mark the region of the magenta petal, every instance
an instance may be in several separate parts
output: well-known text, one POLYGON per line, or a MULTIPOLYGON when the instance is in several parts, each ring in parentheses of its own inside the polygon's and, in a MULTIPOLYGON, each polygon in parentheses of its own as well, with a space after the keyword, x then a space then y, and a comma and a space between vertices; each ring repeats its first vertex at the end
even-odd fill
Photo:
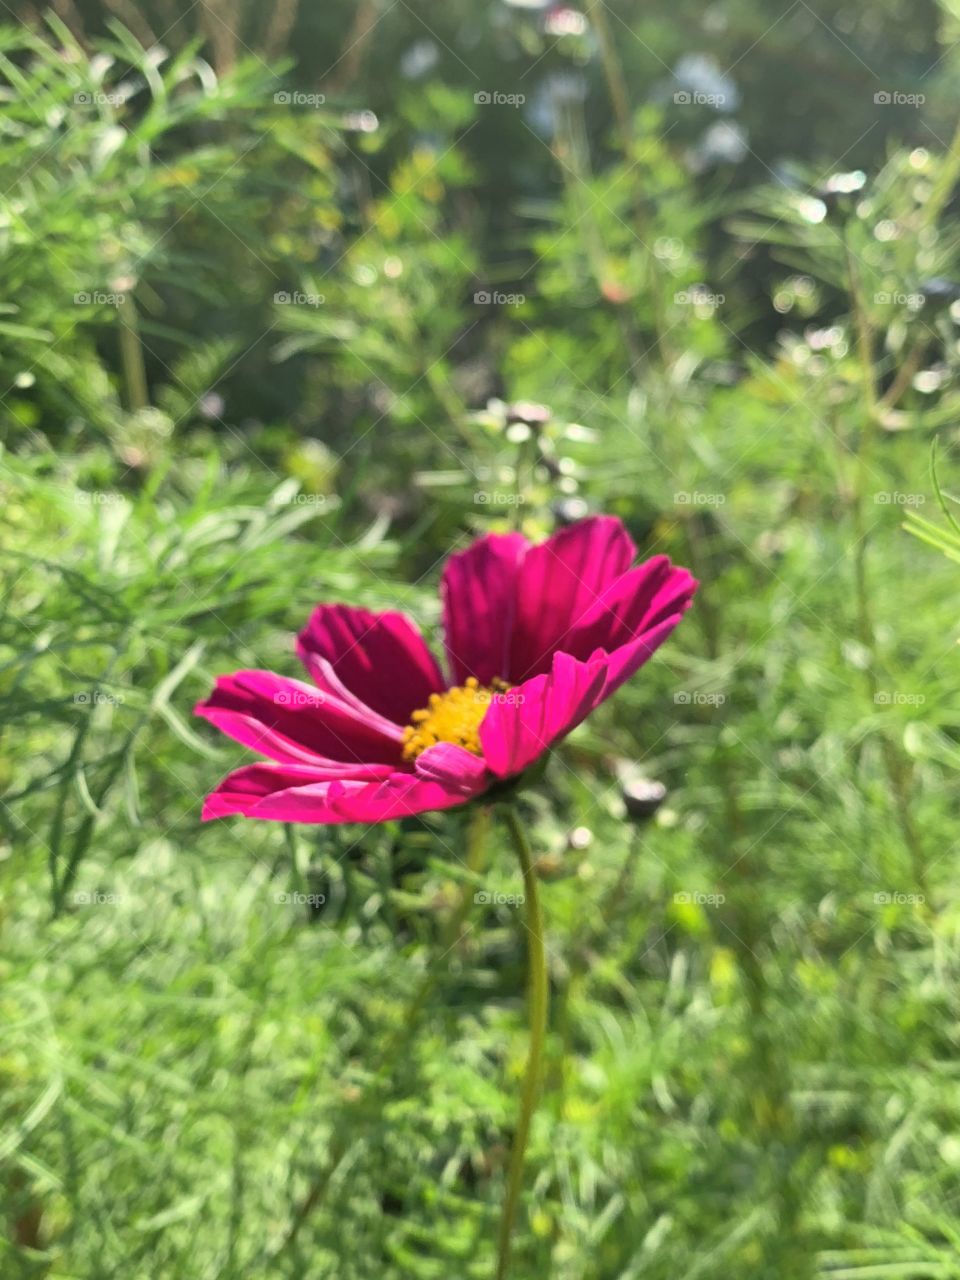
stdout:
POLYGON ((635 549, 620 520, 600 516, 570 527, 532 550, 520 534, 490 535, 448 561, 443 588, 448 655, 455 682, 475 676, 486 685, 499 675, 513 684, 491 702, 479 729, 483 758, 445 741, 430 747, 410 767, 402 763, 403 724, 445 686, 438 667, 413 623, 403 615, 336 606, 318 607, 299 638, 298 652, 316 684, 311 685, 263 671, 241 671, 219 678, 212 695, 195 709, 230 736, 277 762, 240 768, 223 780, 204 806, 205 819, 233 815, 311 823, 372 823, 458 806, 487 790, 493 780, 518 775, 577 725, 639 668, 677 625, 698 584, 661 555, 629 571, 635 549))
MULTIPOLYGON (((393 772, 381 780, 367 781, 346 779, 289 786, 264 794, 251 794, 227 790, 228 785, 246 771, 240 770, 225 781, 214 795, 208 798, 203 815, 209 818, 235 813, 254 818, 317 824, 374 823, 400 818, 427 811, 445 809, 464 803, 467 796, 449 791, 440 784, 418 778, 411 773, 393 772)), ((258 777, 252 783, 258 789, 263 780, 258 777)))
POLYGON ((333 817, 327 821, 373 823, 405 817, 428 811, 447 809, 464 803, 467 797, 449 790, 441 784, 402 773, 396 773, 382 782, 332 784, 328 800, 333 817))
POLYGON ((320 682, 324 663, 328 663, 337 679, 366 705, 396 724, 406 724, 414 710, 425 706, 431 693, 441 690, 444 684, 437 664, 415 624, 404 614, 393 612, 377 613, 344 605, 320 605, 313 613, 307 625, 298 637, 297 652, 309 672, 320 682))
POLYGON ((243 767, 229 774, 205 800, 202 815, 204 821, 234 814, 250 815, 257 804, 266 797, 278 793, 341 779, 346 775, 355 780, 370 780, 390 777, 394 771, 389 765, 366 765, 348 766, 338 762, 331 762, 325 765, 317 763, 306 765, 255 764, 243 767))
POLYGON ((545 542, 532 548, 524 558, 517 582, 517 605, 507 677, 515 683, 549 670, 553 653, 566 649, 566 636, 592 609, 608 587, 628 569, 636 553, 636 547, 620 520, 613 517, 592 517, 563 529, 545 542))
POLYGON ((608 607, 570 633, 577 654, 555 653, 550 671, 513 687, 501 698, 495 699, 480 726, 480 738, 487 766, 499 777, 508 777, 529 766, 539 755, 572 730, 643 665, 678 624, 698 584, 685 570, 672 568, 664 556, 623 577, 631 582, 607 597, 608 607), (612 645, 610 653, 598 639, 612 645), (636 619, 637 633, 629 624, 636 619))
POLYGON ((521 564, 528 547, 527 540, 519 533, 485 535, 466 549, 451 556, 445 565, 441 585, 447 658, 453 684, 462 685, 470 675, 483 684, 490 684, 495 677, 506 677, 516 597, 516 586, 521 564))
POLYGON ((609 654, 603 655, 607 670, 605 683, 601 695, 597 698, 596 705, 603 701, 634 675, 639 668, 646 663, 655 651, 671 633, 681 620, 682 613, 678 612, 655 625, 636 639, 621 646, 609 654))
POLYGON ((317 759, 365 763, 398 763, 403 731, 378 717, 371 719, 355 706, 344 703, 313 686, 266 671, 247 670, 219 677, 211 695, 195 707, 195 713, 215 724, 221 731, 257 752, 282 763, 314 763, 317 759))
POLYGON ((583 720, 602 697, 607 674, 607 659, 602 654, 588 662, 581 662, 564 653, 556 653, 553 658, 550 673, 536 676, 516 686, 501 698, 494 700, 484 718, 479 731, 485 761, 490 770, 500 778, 509 777, 523 770, 583 720))
POLYGON ((395 722, 375 711, 346 687, 337 675, 329 661, 313 653, 310 657, 308 668, 312 678, 318 689, 338 702, 354 709, 365 719, 381 728, 388 736, 395 737, 397 726, 395 722))
POLYGON ((483 759, 456 744, 440 742, 422 752, 415 762, 417 776, 440 783, 449 790, 468 797, 483 791, 490 780, 486 764, 483 759))
POLYGON ((639 638, 665 620, 675 618, 674 625, 689 606, 698 584, 687 570, 672 566, 667 556, 657 556, 624 574, 606 589, 596 603, 568 633, 563 648, 580 659, 588 659, 599 647, 609 653, 621 646, 639 638))

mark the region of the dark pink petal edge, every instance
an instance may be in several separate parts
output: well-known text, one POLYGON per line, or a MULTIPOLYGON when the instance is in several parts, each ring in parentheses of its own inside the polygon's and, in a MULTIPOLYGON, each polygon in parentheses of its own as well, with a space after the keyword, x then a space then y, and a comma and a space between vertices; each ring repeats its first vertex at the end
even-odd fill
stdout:
POLYGON ((467 794, 454 792, 437 782, 399 771, 389 772, 383 777, 306 781, 307 770, 300 777, 277 765, 254 765, 238 770, 227 777, 205 801, 203 819, 208 820, 238 814, 252 818, 310 824, 377 823, 460 805, 471 797, 467 794))
MULTIPOLYGON (((648 594, 644 605, 643 628, 636 632, 624 630, 623 619, 615 612, 606 617, 607 637, 617 642, 610 651, 598 645, 585 659, 561 651, 553 655, 550 671, 516 685, 491 705, 479 729, 484 758, 491 771, 499 778, 508 778, 522 771, 578 725, 642 666, 679 623, 698 585, 687 570, 672 568, 667 561, 668 575, 659 564, 653 571, 657 588, 648 594)), ((594 623, 588 620, 585 633, 590 634, 594 623)))
POLYGON ((530 544, 521 533, 486 534, 466 549, 449 556, 441 580, 446 655, 453 685, 462 685, 472 675, 482 684, 490 684, 496 677, 506 677, 509 661, 509 646, 516 604, 518 574, 530 544))
POLYGON ((301 681, 288 679, 267 671, 245 670, 219 677, 210 696, 195 706, 195 714, 207 719, 227 735, 260 754, 281 763, 304 764, 320 761, 399 764, 402 729, 356 704, 301 681))
POLYGON ((596 607, 606 589, 630 568, 638 550, 618 517, 596 515, 563 529, 528 551, 518 573, 516 610, 510 642, 508 670, 502 673, 514 684, 550 670, 554 653, 567 651, 566 636, 596 607))
POLYGON ((319 683, 331 675, 364 705, 397 725, 407 724, 413 711, 426 705, 431 693, 442 690, 445 686, 439 667, 415 623, 404 614, 397 612, 376 613, 347 605, 322 605, 316 608, 298 638, 297 653, 311 675, 319 683))

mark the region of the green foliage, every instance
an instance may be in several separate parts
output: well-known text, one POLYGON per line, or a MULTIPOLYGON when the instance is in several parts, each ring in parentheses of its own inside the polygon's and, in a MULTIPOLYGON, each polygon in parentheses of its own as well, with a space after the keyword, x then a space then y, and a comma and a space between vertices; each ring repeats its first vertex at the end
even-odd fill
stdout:
MULTIPOLYGON (((292 635, 320 599, 408 610, 439 648, 438 564, 477 531, 519 524, 534 538, 585 508, 620 514, 646 555, 667 552, 703 580, 695 608, 656 660, 564 744, 522 806, 540 861, 553 997, 545 1097, 534 1122, 514 1274, 572 1280, 960 1277, 958 1249, 958 720, 956 463, 958 226, 954 205, 960 148, 905 134, 844 193, 822 161, 834 147, 813 78, 810 135, 745 103, 757 148, 776 138, 798 163, 744 193, 724 171, 697 168, 698 127, 647 88, 686 50, 699 11, 609 9, 614 59, 598 57, 598 28, 559 40, 507 7, 467 54, 467 5, 441 13, 405 4, 383 13, 361 82, 324 103, 293 102, 291 85, 318 92, 296 34, 350 24, 339 6, 297 18, 290 69, 218 56, 178 31, 164 52, 105 22, 0 32, 0 255, 8 286, 0 318, 0 594, 0 1274, 4 1279, 489 1277, 526 1040, 519 873, 497 822, 482 866, 468 864, 469 811, 348 830, 198 820, 203 795, 249 755, 190 715, 216 675, 243 666, 297 673, 292 635), (541 69, 583 72, 588 94, 558 93, 546 146, 537 117, 472 101, 480 89, 541 69), (645 824, 626 821, 621 786, 639 774, 665 782, 668 800, 645 824), (444 45, 436 65, 417 80, 395 66, 428 22, 444 45), (636 112, 616 114, 618 63, 636 112), (547 402, 547 421, 510 401, 547 402)), ((805 4, 785 15, 756 74, 776 85, 796 20, 815 20, 805 59, 838 55, 805 4)), ((847 14, 848 40, 887 69, 886 6, 847 14)), ((930 18, 906 42, 918 57, 937 43, 930 18)), ((737 5, 738 31, 768 26, 759 6, 737 5)), ((735 35, 717 30, 718 66, 734 62, 735 35)))
POLYGON ((333 224, 331 148, 337 135, 328 116, 306 117, 295 132, 289 111, 274 103, 275 74, 250 60, 221 82, 191 48, 173 58, 156 49, 143 50, 121 28, 88 60, 63 27, 51 20, 62 47, 22 31, 5 30, 0 51, 5 126, 0 133, 0 230, 8 296, 0 326, 4 341, 0 366, 6 423, 13 432, 36 429, 57 440, 100 438, 133 449, 139 445, 137 413, 152 396, 170 411, 159 432, 200 421, 196 396, 226 374, 246 348, 250 327, 269 331, 283 263, 316 233, 317 205, 333 224), (199 308, 209 315, 202 347, 182 323, 199 308), (253 181, 243 158, 256 148, 270 177, 253 181))

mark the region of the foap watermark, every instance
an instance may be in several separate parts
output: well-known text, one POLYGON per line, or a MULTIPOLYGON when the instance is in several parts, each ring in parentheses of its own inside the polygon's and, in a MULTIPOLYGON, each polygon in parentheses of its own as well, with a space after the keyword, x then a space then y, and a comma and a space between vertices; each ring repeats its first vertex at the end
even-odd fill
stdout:
POLYGON ((105 705, 118 706, 123 704, 125 699, 122 694, 96 689, 86 691, 80 691, 73 694, 73 704, 80 706, 88 706, 105 705))
POLYGON ((714 108, 722 107, 727 102, 727 95, 723 93, 707 93, 699 91, 678 90, 673 95, 673 100, 676 105, 687 105, 706 106, 714 108))
POLYGON ((325 302, 325 295, 317 293, 278 291, 273 296, 274 305, 287 305, 317 307, 322 306, 325 302))
POLYGON ((93 291, 81 291, 73 294, 73 305, 87 306, 92 305, 103 305, 119 307, 125 303, 127 294, 120 292, 104 292, 95 290, 93 291))
POLYGON ((275 705, 289 707, 320 707, 325 705, 326 699, 324 693, 295 689, 289 690, 278 690, 273 695, 272 700, 275 705))
POLYGON ((727 699, 726 695, 722 693, 708 693, 696 691, 686 691, 680 690, 673 695, 673 700, 676 705, 689 705, 719 707, 723 705, 727 699))
POLYGON ((916 507, 924 505, 927 497, 921 493, 906 493, 898 491, 881 491, 874 494, 874 502, 879 505, 886 505, 916 507))
POLYGON ((673 902, 678 905, 693 905, 715 907, 723 905, 726 901, 726 896, 722 893, 707 893, 699 891, 680 891, 673 894, 673 902))
POLYGON ((726 501, 726 495, 719 493, 711 493, 696 491, 680 491, 674 494, 673 499, 675 505, 694 506, 711 506, 718 507, 724 505, 726 501))
POLYGON ((526 296, 521 293, 509 293, 498 291, 479 290, 474 293, 473 298, 474 305, 521 306, 526 302, 526 296))
POLYGON ((517 107, 524 105, 526 101, 525 95, 520 93, 505 93, 498 91, 479 91, 474 93, 473 100, 476 105, 501 105, 517 107))
POLYGON ((508 894, 497 891, 479 890, 474 895, 474 903, 480 905, 489 905, 518 907, 525 904, 525 895, 521 893, 517 894, 508 894))
POLYGON ((477 698, 487 704, 494 704, 512 706, 522 706, 526 700, 524 694, 516 689, 496 690, 492 692, 481 689, 477 689, 477 698))
POLYGON ((315 893, 305 893, 301 891, 292 891, 288 892, 275 892, 272 899, 276 905, 284 905, 318 907, 323 906, 326 902, 325 894, 315 893))
POLYGON ((874 893, 873 900, 875 905, 896 905, 917 906, 925 904, 926 900, 925 895, 921 893, 913 893, 898 891, 882 891, 874 893))
POLYGON ((887 105, 920 107, 926 103, 926 96, 921 93, 907 93, 897 90, 879 90, 873 94, 874 105, 887 105))
POLYGON ((291 495, 276 499, 277 505, 291 505, 316 507, 323 510, 329 505, 331 500, 328 494, 300 492, 291 495))
POLYGON ((127 94, 120 92, 81 91, 74 94, 74 105, 81 106, 121 106, 127 101, 127 94))
POLYGON ((79 906, 110 906, 117 905, 123 902, 123 896, 116 893, 107 893, 99 891, 77 891, 72 896, 73 904, 79 906))
POLYGON ((684 290, 677 291, 674 295, 674 303, 678 305, 690 305, 700 307, 716 308, 723 305, 726 299, 724 293, 715 293, 702 286, 695 286, 684 290))
POLYGON ((302 107, 318 108, 324 106, 326 102, 326 96, 321 93, 307 93, 299 91, 279 91, 273 95, 274 104, 302 107))
POLYGON ((920 291, 907 293, 900 291, 879 291, 874 294, 874 302, 879 305, 894 305, 908 308, 909 310, 916 311, 923 307, 926 301, 926 295, 920 291))
POLYGON ((925 695, 897 690, 891 691, 878 691, 874 696, 874 704, 879 705, 922 706, 926 701, 925 695))
POLYGON ((482 490, 474 492, 473 502, 478 505, 509 506, 520 506, 526 502, 525 496, 518 493, 495 491, 482 490))
POLYGON ((127 501, 122 494, 106 491, 87 491, 79 490, 74 492, 73 499, 76 505, 85 506, 109 506, 122 504, 127 501))

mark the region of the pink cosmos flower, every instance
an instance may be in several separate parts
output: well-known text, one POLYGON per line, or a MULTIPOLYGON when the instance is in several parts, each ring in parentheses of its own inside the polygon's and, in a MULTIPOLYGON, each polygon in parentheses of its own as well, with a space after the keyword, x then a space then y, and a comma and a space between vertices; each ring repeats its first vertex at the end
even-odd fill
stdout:
POLYGON ((248 669, 218 679, 210 697, 196 706, 196 713, 271 762, 247 765, 228 775, 204 802, 204 820, 232 815, 307 823, 378 822, 460 805, 527 769, 636 672, 678 624, 698 585, 688 572, 659 555, 631 569, 637 550, 620 520, 595 516, 569 526, 535 547, 520 533, 488 534, 448 559, 442 580, 447 679, 414 623, 400 612, 375 613, 347 605, 319 605, 298 638, 297 652, 313 683, 248 669))

